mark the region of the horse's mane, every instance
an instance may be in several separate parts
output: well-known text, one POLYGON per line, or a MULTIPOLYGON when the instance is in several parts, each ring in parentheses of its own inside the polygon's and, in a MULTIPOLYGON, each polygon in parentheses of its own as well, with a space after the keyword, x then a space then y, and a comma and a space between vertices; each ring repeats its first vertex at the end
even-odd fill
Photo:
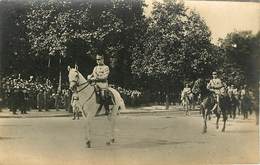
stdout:
POLYGON ((194 83, 194 84, 192 88, 192 92, 195 94, 199 94, 199 93, 203 96, 201 97, 206 97, 210 95, 212 93, 207 89, 206 85, 207 86, 206 80, 201 78, 197 79, 194 83))
POLYGON ((84 80, 82 81, 87 81, 85 77, 78 71, 77 70, 79 77, 80 77, 84 80))

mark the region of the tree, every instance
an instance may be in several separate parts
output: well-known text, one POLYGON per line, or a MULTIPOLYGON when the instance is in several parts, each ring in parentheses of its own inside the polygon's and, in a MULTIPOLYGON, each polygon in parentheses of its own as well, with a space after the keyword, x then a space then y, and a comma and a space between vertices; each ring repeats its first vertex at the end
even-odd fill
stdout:
POLYGON ((209 72, 208 68, 212 68, 215 64, 214 51, 214 47, 210 42, 210 36, 211 34, 206 24, 200 16, 195 11, 189 11, 187 7, 185 7, 183 2, 179 2, 170 0, 164 0, 164 3, 155 2, 152 14, 150 26, 144 35, 133 49, 133 53, 132 58, 133 62, 131 66, 132 72, 134 74, 138 77, 140 81, 144 81, 143 85, 153 90, 168 94, 173 90, 180 91, 183 80, 191 80, 204 74, 205 76, 205 71, 209 72))
POLYGON ((122 0, 110 0, 102 2, 89 0, 76 2, 68 0, 58 1, 59 0, 37 1, 38 0, 31 2, 31 7, 27 15, 27 19, 25 22, 27 26, 29 40, 31 45, 32 53, 45 58, 54 58, 51 56, 63 56, 66 58, 62 61, 69 63, 78 63, 78 64, 83 72, 90 72, 95 62, 95 58, 96 54, 104 54, 106 63, 110 65, 112 69, 112 81, 125 87, 131 83, 131 73, 129 67, 131 63, 130 57, 132 45, 136 43, 144 28, 143 20, 145 20, 143 13, 144 2, 141 0, 134 1, 130 0, 120 1, 122 0))
POLYGON ((260 31, 254 36, 251 31, 239 31, 241 32, 236 31, 228 34, 225 39, 220 40, 221 44, 221 48, 222 48, 224 52, 226 57, 222 67, 222 70, 224 74, 224 78, 230 83, 236 83, 237 86, 241 85, 245 83, 256 87, 259 80, 260 69, 259 66, 260 57, 259 53, 260 45, 260 31))
MULTIPOLYGON (((106 3, 100 3, 89 0, 90 1, 75 2, 67 0, 60 1, 56 0, 40 1, 36 0, 31 2, 31 7, 27 14, 27 18, 24 22, 27 27, 27 34, 31 47, 32 55, 41 56, 43 58, 53 58, 50 56, 57 56, 65 58, 64 61, 68 61, 71 63, 79 63, 80 66, 83 60, 85 60, 89 63, 87 68, 90 68, 91 64, 95 62, 94 58, 96 54, 101 53, 105 55, 107 60, 109 58, 107 52, 115 49, 109 49, 114 46, 115 47, 114 43, 109 41, 112 36, 116 36, 120 31, 119 26, 121 26, 121 22, 112 13, 112 1, 106 1, 106 3)), ((53 68, 57 70, 57 67, 53 68)))
POLYGON ((29 44, 27 43, 27 39, 24 32, 25 26, 24 27, 22 23, 21 25, 21 20, 25 18, 22 17, 25 15, 28 5, 25 3, 13 1, 1 1, 0 4, 0 12, 1 28, 0 33, 1 35, 0 40, 1 46, 0 44, 1 50, 0 49, 1 56, 0 65, 1 73, 6 73, 10 74, 15 72, 19 70, 21 74, 22 73, 26 72, 24 67, 24 63, 26 60, 26 56, 29 49, 29 44))

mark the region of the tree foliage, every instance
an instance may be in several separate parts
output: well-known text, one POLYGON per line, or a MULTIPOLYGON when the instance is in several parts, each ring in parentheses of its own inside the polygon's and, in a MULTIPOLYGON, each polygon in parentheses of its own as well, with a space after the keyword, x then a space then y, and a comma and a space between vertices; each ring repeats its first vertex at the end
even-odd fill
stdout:
POLYGON ((222 67, 222 71, 224 74, 224 78, 230 83, 236 83, 237 86, 244 84, 244 83, 256 86, 259 80, 260 68, 259 69, 260 59, 259 51, 260 49, 260 31, 255 35, 250 31, 241 31, 239 32, 233 32, 228 34, 225 39, 221 39, 221 47, 223 50, 226 57, 222 67))
MULTIPOLYGON (((107 7, 112 4, 106 3, 94 3, 93 1, 75 2, 70 1, 66 0, 61 1, 51 0, 46 1, 35 1, 32 3, 30 12, 28 12, 27 17, 26 23, 28 30, 28 35, 30 38, 30 42, 32 46, 32 49, 35 53, 45 55, 66 55, 66 52, 71 43, 76 41, 74 40, 83 40, 87 46, 85 49, 87 55, 92 55, 96 54, 97 49, 96 44, 100 42, 100 43, 113 36, 120 32, 120 28, 121 22, 112 13, 112 8, 107 7)), ((107 49, 107 51, 111 51, 111 49, 107 49)), ((97 48, 102 49, 101 46, 97 48)))
POLYGON ((190 80, 195 79, 196 77, 204 75, 211 71, 216 63, 215 52, 214 46, 210 42, 210 36, 211 34, 206 24, 200 16, 195 11, 191 11, 185 6, 183 2, 172 1, 170 0, 165 0, 163 3, 155 2, 152 14, 150 26, 140 41, 133 50, 133 54, 132 72, 141 79, 148 80, 146 84, 151 87, 149 84, 155 85, 155 90, 166 91, 179 86, 177 84, 187 79, 190 80))
POLYGON ((131 73, 129 67, 131 63, 130 59, 131 49, 132 45, 138 40, 144 28, 145 20, 143 13, 144 2, 141 0, 134 1, 130 0, 120 1, 122 0, 109 0, 104 2, 89 0, 76 2, 68 0, 50 0, 46 1, 36 0, 31 3, 31 7, 27 15, 27 19, 23 22, 26 24, 28 33, 29 41, 31 45, 32 54, 40 55, 44 57, 61 55, 72 60, 85 68, 86 62, 89 69, 84 71, 90 72, 90 71, 94 63, 94 58, 96 54, 101 54, 105 55, 106 63, 117 69, 112 72, 112 79, 118 80, 116 82, 122 85, 130 85, 127 80, 131 79, 131 73))

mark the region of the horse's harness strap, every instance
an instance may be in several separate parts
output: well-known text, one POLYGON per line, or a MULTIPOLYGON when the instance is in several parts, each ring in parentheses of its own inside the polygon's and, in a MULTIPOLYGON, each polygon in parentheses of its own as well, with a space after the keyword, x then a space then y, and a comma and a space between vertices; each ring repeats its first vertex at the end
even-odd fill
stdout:
POLYGON ((81 84, 79 84, 78 87, 83 85, 86 84, 88 84, 82 88, 78 91, 77 90, 78 93, 82 91, 84 89, 89 86, 89 83, 87 82, 81 84))
POLYGON ((85 101, 85 102, 89 101, 92 97, 94 95, 95 91, 93 91, 89 98, 85 101))

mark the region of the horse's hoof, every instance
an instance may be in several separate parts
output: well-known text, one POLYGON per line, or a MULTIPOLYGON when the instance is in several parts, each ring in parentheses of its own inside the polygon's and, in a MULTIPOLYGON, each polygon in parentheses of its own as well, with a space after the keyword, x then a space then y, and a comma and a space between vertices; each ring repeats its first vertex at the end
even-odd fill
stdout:
POLYGON ((109 141, 105 143, 108 145, 111 145, 111 143, 115 143, 115 139, 114 138, 109 141))
POLYGON ((89 141, 86 142, 87 148, 91 148, 91 142, 89 141))
POLYGON ((219 129, 219 126, 216 126, 216 129, 219 129))
POLYGON ((222 132, 225 132, 225 129, 222 129, 222 132))

